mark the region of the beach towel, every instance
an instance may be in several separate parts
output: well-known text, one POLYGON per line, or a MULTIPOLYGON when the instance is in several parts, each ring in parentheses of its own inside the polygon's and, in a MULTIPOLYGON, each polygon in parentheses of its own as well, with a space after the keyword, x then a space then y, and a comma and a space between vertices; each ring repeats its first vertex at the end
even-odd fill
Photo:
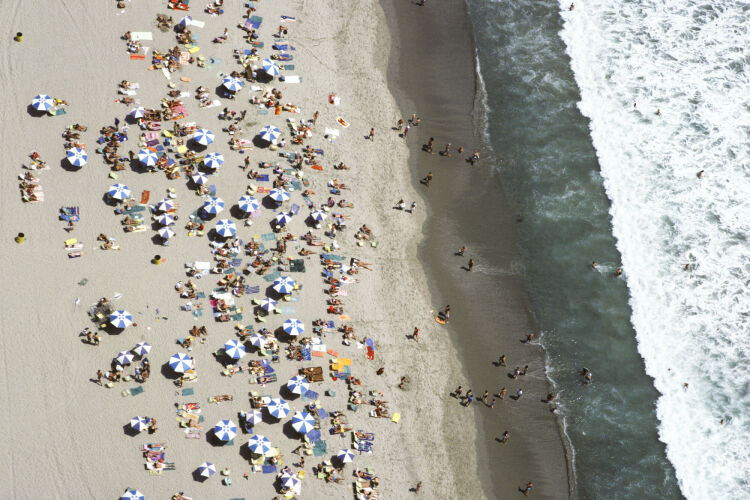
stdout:
POLYGON ((280 271, 277 270, 269 274, 263 275, 263 279, 268 282, 272 281, 279 277, 281 275, 280 271))
POLYGON ((281 15, 280 20, 280 22, 295 21, 296 21, 296 18, 291 16, 281 15))
POLYGON ((261 174, 263 175, 259 175, 254 179, 257 181, 264 182, 268 182, 269 180, 269 175, 267 174, 261 174))
POLYGON ((265 115, 269 114, 269 111, 266 109, 259 109, 258 112, 259 115, 265 115))
POLYGON ((279 76, 280 80, 286 83, 301 83, 302 79, 300 76, 296 75, 290 75, 286 76, 279 76))
POLYGON ((319 399, 319 395, 316 391, 309 390, 303 395, 303 399, 306 399, 311 401, 315 401, 319 399))
POLYGON ((276 237, 275 233, 265 233, 261 235, 261 239, 264 241, 275 241, 276 237))
POLYGON ((167 80, 171 80, 171 75, 168 69, 164 67, 162 68, 161 69, 163 75, 164 75, 167 80))
POLYGON ((130 34, 131 40, 136 41, 141 41, 146 40, 150 41, 153 40, 153 33, 151 32, 131 32, 130 34))
POLYGON ((283 306, 279 308, 282 314, 284 315, 288 315, 292 316, 295 315, 295 308, 291 306, 283 306))
POLYGON ((276 466, 272 465, 264 465, 261 467, 262 473, 267 474, 273 474, 277 472, 277 470, 276 466))
POLYGON ((130 57, 131 60, 145 60, 145 55, 143 54, 131 54, 130 57))
POLYGON ((280 69, 284 70, 288 70, 290 71, 295 69, 295 65, 291 64, 280 65, 280 69))
POLYGON ((305 272, 305 264, 303 259, 292 259, 290 262, 290 272, 305 272))
POLYGON ((246 285, 244 290, 245 294, 252 294, 259 293, 260 289, 260 286, 252 286, 246 285))
POLYGON ((287 43, 277 43, 273 44, 273 49, 283 51, 294 51, 297 49, 294 47, 287 43))
MULTIPOLYGON (((205 26, 205 22, 201 21, 193 20, 191 22, 190 20, 190 25, 193 26, 200 28, 202 28, 205 26)), ((191 35, 193 36, 194 39, 195 37, 195 35, 191 35)))
POLYGON ((138 394, 142 393, 146 390, 141 386, 136 386, 138 387, 131 388, 129 391, 130 395, 134 396, 138 394))
POLYGON ((341 117, 337 117, 337 121, 342 127, 347 128, 349 127, 349 123, 341 117))
POLYGON ((194 393, 194 389, 192 388, 185 388, 184 390, 183 388, 181 395, 184 396, 193 395, 194 393))
POLYGON ((140 202, 141 204, 145 204, 148 202, 150 194, 150 191, 146 190, 145 189, 142 193, 140 202))
POLYGON ((327 446, 325 442, 321 440, 319 440, 314 442, 313 448, 313 452, 315 456, 321 456, 326 455, 327 451, 327 446))

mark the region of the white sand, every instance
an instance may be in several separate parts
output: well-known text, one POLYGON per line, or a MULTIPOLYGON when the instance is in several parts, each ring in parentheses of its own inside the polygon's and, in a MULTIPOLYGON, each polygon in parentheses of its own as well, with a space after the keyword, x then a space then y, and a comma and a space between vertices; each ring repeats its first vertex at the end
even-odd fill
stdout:
MULTIPOLYGON (((2 379, 0 401, 7 425, 0 441, 5 452, 0 497, 12 498, 117 498, 127 486, 137 487, 150 498, 167 498, 179 490, 195 498, 272 498, 274 475, 250 474, 249 481, 242 478, 251 468, 240 452, 248 436, 241 433, 232 447, 215 447, 203 440, 187 440, 174 419, 176 402, 200 401, 207 429, 222 417, 237 420, 237 412, 250 409, 248 375, 225 378, 212 353, 234 336, 233 323, 215 323, 206 315, 198 321, 178 308, 183 302, 172 289, 175 282, 185 279, 183 262, 210 258, 207 238, 189 238, 181 223, 170 247, 153 245, 154 232, 123 234, 118 217, 101 199, 112 180, 100 156, 94 153, 98 129, 129 110, 114 101, 119 80, 140 82, 138 98, 145 107, 157 107, 168 88, 161 71, 147 72, 148 62, 129 60, 120 36, 126 31, 154 31, 154 41, 144 44, 163 49, 174 46, 174 33, 160 33, 152 23, 157 12, 181 16, 165 8, 166 2, 133 1, 123 14, 111 2, 64 1, 39 4, 17 1, 5 6, 1 33, 25 32, 23 43, 3 42, 0 138, 6 161, 0 203, 4 268, 2 379), (132 382, 105 389, 91 381, 97 369, 106 369, 118 351, 130 349, 141 339, 151 342, 153 373, 140 396, 121 397, 132 382), (199 374, 194 397, 176 397, 176 386, 159 372, 171 354, 183 351, 174 341, 195 324, 208 326, 208 342, 193 349, 199 374), (90 324, 85 310, 101 296, 123 295, 115 304, 133 313, 139 325, 116 335, 104 335, 101 347, 86 346, 76 334, 90 324), (30 152, 37 151, 52 167, 38 174, 46 196, 44 203, 23 205, 14 180, 30 152), (82 141, 88 145, 90 163, 77 173, 65 170, 62 130, 76 121, 90 126, 82 141), (146 473, 139 445, 151 441, 167 441, 167 459, 178 468, 157 478, 146 473), (67 116, 34 118, 25 109, 37 92, 63 98, 70 103, 67 116), (200 484, 191 475, 204 459, 231 469, 232 486, 222 486, 218 475, 200 484), (155 435, 126 436, 122 429, 135 414, 156 417, 161 427, 155 435), (69 236, 56 215, 62 205, 80 205, 83 220, 69 236), (85 243, 86 256, 69 261, 62 242, 71 235, 85 243), (117 238, 122 251, 101 251, 94 238, 101 232, 117 238), (209 406, 207 396, 232 393, 235 402, 209 406), (157 252, 168 259, 159 267, 148 262, 157 252), (12 242, 19 230, 28 235, 22 245, 12 242)), ((397 199, 418 199, 408 182, 405 145, 390 129, 399 116, 385 81, 389 37, 380 5, 362 2, 271 2, 259 1, 257 14, 265 19, 260 31, 267 57, 280 13, 298 17, 289 27, 300 84, 281 86, 286 100, 302 107, 302 115, 258 116, 250 106, 245 124, 251 132, 268 123, 283 128, 286 117, 308 119, 316 109, 322 113, 311 144, 326 149, 323 173, 307 170, 316 203, 326 200, 325 182, 334 176, 354 188, 344 196, 355 204, 348 230, 338 236, 342 254, 373 263, 375 272, 362 271, 344 299, 358 337, 370 336, 376 341, 376 361, 368 361, 362 351, 340 345, 340 335, 326 337, 328 345, 354 360, 353 373, 364 380, 364 389, 383 389, 392 410, 402 415, 400 424, 368 417, 366 411, 346 412, 354 428, 377 433, 374 454, 357 456, 354 465, 375 467, 384 498, 404 498, 417 481, 423 481, 425 498, 482 497, 473 456, 473 417, 446 397, 461 374, 450 341, 431 318, 426 281, 415 257, 423 211, 411 216, 391 209, 397 199), (353 231, 364 222, 373 229, 380 243, 378 249, 357 247, 353 231), (324 127, 340 128, 341 138, 333 145, 321 138, 324 127), (421 343, 405 339, 415 325, 422 328, 421 343), (402 374, 412 379, 406 392, 395 388, 402 374), (336 109, 325 101, 332 90, 342 98, 336 109), (362 139, 373 125, 378 133, 374 144, 362 139), (333 121, 340 114, 353 125, 343 130, 333 121), (353 168, 343 173, 331 168, 341 160, 353 168), (383 365, 387 372, 380 378, 374 372, 383 365)), ((182 72, 193 80, 178 87, 192 92, 201 83, 213 90, 220 82, 218 74, 237 68, 230 49, 244 46, 235 27, 245 9, 230 1, 223 17, 209 17, 195 5, 190 14, 207 24, 198 32, 202 55, 220 57, 224 63, 208 70, 190 66, 182 72), (221 46, 209 41, 229 26, 233 39, 221 46)), ((239 167, 243 156, 229 150, 216 109, 199 109, 195 100, 188 97, 189 119, 217 133, 215 147, 227 160, 219 176, 210 179, 229 206, 243 194, 247 180, 239 167)), ((171 185, 177 190, 182 223, 202 201, 187 189, 185 180, 127 170, 119 173, 137 200, 146 188, 155 203, 171 185)), ((312 257, 301 280, 304 287, 295 314, 307 324, 324 315, 325 298, 318 260, 312 257)), ((344 485, 331 485, 312 477, 311 468, 321 460, 308 456, 302 498, 351 498, 353 465, 346 468, 344 485)), ((300 442, 283 436, 282 423, 257 426, 281 450, 287 466, 298 460, 291 452, 300 442)), ((345 409, 347 387, 327 377, 315 390, 335 389, 336 397, 320 397, 327 411, 345 409)), ((267 386, 261 393, 277 394, 282 382, 303 366, 328 365, 328 359, 302 363, 283 360, 278 369, 279 383, 267 386)), ((269 210, 251 229, 240 226, 240 238, 268 232, 269 210)), ((349 445, 351 439, 328 436, 323 424, 329 455, 349 445)), ((272 152, 255 149, 249 153, 253 162, 277 160, 272 152)), ((248 105, 245 89, 236 101, 221 103, 239 111, 248 105)), ((137 149, 137 127, 130 126, 130 139, 120 150, 137 149)), ((299 216, 288 229, 296 235, 308 230, 299 216)), ((214 275, 197 282, 206 293, 214 287, 214 275)), ((246 324, 251 322, 249 297, 244 298, 246 324)), ((284 317, 276 316, 268 325, 278 327, 284 317)), ((249 284, 268 285, 255 275, 249 284)))

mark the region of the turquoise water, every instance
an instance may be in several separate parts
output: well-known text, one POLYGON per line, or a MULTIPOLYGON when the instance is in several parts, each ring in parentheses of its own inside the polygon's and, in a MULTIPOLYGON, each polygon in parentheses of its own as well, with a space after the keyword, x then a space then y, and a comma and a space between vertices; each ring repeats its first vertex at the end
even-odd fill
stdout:
POLYGON ((560 33, 562 26, 558 3, 549 0, 504 2, 469 0, 488 108, 488 134, 495 156, 493 160, 518 218, 524 272, 532 310, 549 354, 548 369, 561 401, 560 409, 572 448, 579 497, 616 499, 651 498, 669 499, 682 497, 672 466, 659 439, 655 402, 659 395, 644 368, 630 319, 629 292, 624 279, 613 276, 621 261, 612 232, 609 203, 590 135, 589 122, 575 105, 581 98, 560 33), (579 373, 584 366, 593 372, 594 384, 582 385, 579 373), (597 271, 591 268, 592 261, 597 261, 597 271))

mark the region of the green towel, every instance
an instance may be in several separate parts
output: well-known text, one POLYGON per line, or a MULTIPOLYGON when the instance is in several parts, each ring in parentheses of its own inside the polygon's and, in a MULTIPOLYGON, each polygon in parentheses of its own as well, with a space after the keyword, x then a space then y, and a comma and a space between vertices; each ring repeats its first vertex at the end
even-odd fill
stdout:
POLYGON ((322 456, 326 454, 327 452, 327 446, 325 442, 323 441, 316 441, 313 446, 313 451, 315 456, 322 456))
POLYGON ((261 239, 265 241, 273 241, 277 238, 276 237, 275 233, 265 233, 261 235, 261 239))
POLYGON ((186 388, 182 390, 182 396, 194 395, 194 388, 186 388))
POLYGON ((290 262, 290 272, 305 272, 305 264, 303 259, 292 259, 290 262))
POLYGON ((138 386, 130 389, 130 394, 133 396, 144 392, 145 390, 142 386, 138 386))
POLYGON ((282 274, 278 270, 263 276, 263 279, 269 282, 274 280, 280 276, 282 274))

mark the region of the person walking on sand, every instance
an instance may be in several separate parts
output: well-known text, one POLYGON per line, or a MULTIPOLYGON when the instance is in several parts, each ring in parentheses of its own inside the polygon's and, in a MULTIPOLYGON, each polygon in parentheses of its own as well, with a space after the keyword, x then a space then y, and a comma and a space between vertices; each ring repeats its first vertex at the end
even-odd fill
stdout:
POLYGON ((319 117, 319 111, 316 111, 313 116, 313 125, 317 125, 316 124, 319 117))
POLYGON ((444 156, 451 157, 451 143, 447 143, 444 150, 442 151, 442 155, 444 156))
POLYGON ((431 171, 425 176, 427 177, 423 178, 421 182, 427 187, 429 187, 433 177, 433 173, 431 171))
POLYGON ((403 119, 399 119, 397 123, 397 131, 402 131, 404 125, 404 121, 403 119))
POLYGON ((104 373, 100 370, 98 370, 96 374, 97 376, 97 382, 100 386, 103 385, 102 382, 102 378, 104 377, 104 373))
POLYGON ((458 399, 461 397, 463 391, 463 387, 460 385, 459 385, 454 392, 454 397, 458 399))
POLYGON ((419 328, 415 326, 414 329, 412 336, 413 339, 418 342, 419 341, 418 337, 420 332, 419 328))
POLYGON ((409 130, 409 126, 406 126, 404 129, 402 134, 402 138, 405 140, 407 139, 407 135, 409 130))
POLYGON ((489 409, 494 409, 496 402, 495 398, 493 398, 489 406, 491 408, 489 409))
POLYGON ((462 245, 456 253, 456 255, 461 256, 463 256, 466 250, 467 249, 465 245, 463 247, 462 245))
POLYGON ((450 305, 446 305, 443 313, 444 319, 446 323, 449 321, 450 317, 450 305))
POLYGON ((502 434, 501 439, 501 443, 503 444, 507 444, 509 440, 509 433, 507 430, 502 434))
POLYGON ((422 481, 418 482, 414 489, 415 494, 420 492, 420 491, 422 487, 422 481))
POLYGON ((470 258, 468 265, 468 271, 472 271, 475 264, 475 262, 473 258, 470 258))
POLYGON ((504 355, 501 355, 498 362, 500 366, 506 366, 506 355, 502 354, 504 355))
POLYGON ((466 398, 465 407, 469 407, 473 401, 474 398, 473 393, 471 389, 469 389, 466 394, 466 398))
POLYGON ((516 395, 516 400, 520 400, 521 399, 523 395, 523 391, 520 389, 518 389, 516 395))
POLYGON ((371 127, 368 138, 372 141, 374 142, 375 131, 373 127, 372 129, 371 127))
POLYGON ((489 395, 489 391, 487 390, 485 390, 482 397, 482 402, 486 404, 487 404, 487 399, 489 395))
POLYGON ((410 214, 414 214, 416 207, 416 201, 415 201, 411 203, 410 214))
POLYGON ((506 395, 507 391, 506 387, 502 387, 500 392, 499 394, 499 398, 503 401, 506 395))
POLYGON ((429 153, 430 154, 434 154, 433 152, 434 138, 432 137, 431 136, 428 142, 425 147, 425 151, 429 153))
POLYGON ((526 485, 524 489, 522 490, 525 496, 529 496, 529 495, 533 489, 533 484, 530 480, 526 485))

